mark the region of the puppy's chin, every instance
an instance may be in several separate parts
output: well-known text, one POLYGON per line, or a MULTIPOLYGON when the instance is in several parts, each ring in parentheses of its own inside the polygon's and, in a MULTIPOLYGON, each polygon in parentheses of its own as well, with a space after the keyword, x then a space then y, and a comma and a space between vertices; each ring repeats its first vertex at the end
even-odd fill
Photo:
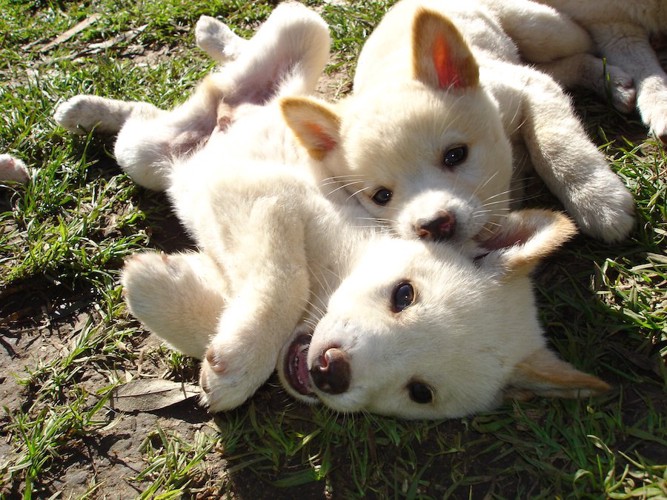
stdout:
POLYGON ((308 350, 312 336, 312 332, 302 331, 298 329, 288 342, 283 347, 280 354, 277 369, 280 381, 285 390, 293 397, 298 400, 307 404, 317 404, 319 400, 313 391, 307 361, 308 350))

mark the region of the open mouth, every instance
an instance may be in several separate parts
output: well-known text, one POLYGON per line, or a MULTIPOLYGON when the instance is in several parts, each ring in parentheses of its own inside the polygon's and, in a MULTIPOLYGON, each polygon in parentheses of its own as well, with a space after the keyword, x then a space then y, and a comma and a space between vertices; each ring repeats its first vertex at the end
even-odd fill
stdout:
POLYGON ((311 339, 311 335, 305 334, 301 334, 291 343, 284 361, 285 377, 290 386, 298 393, 307 396, 313 395, 307 361, 307 357, 311 339))

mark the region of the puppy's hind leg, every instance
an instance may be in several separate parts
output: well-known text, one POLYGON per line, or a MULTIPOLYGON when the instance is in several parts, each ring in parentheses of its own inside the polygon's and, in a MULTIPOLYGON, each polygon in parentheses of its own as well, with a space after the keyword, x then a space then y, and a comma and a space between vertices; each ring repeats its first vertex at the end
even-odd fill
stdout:
POLYGON ((164 111, 158 116, 134 116, 126 122, 118 135, 114 150, 115 157, 122 168, 136 183, 150 189, 161 191, 169 187, 171 171, 174 159, 187 155, 208 139, 218 124, 226 127, 232 111, 223 101, 224 95, 209 75, 196 88, 187 101, 170 111, 164 111))
POLYGON ((523 92, 524 121, 521 131, 535 169, 550 189, 560 200, 584 232, 608 242, 620 241, 629 234, 634 222, 634 205, 632 196, 621 180, 611 169, 604 156, 588 138, 582 125, 574 113, 568 98, 554 81, 543 73, 523 67, 526 74, 526 86, 523 92))
POLYGON ((115 156, 120 167, 137 183, 150 189, 161 190, 166 189, 172 151, 175 140, 179 133, 169 126, 170 113, 145 102, 124 101, 99 97, 92 95, 77 95, 59 105, 53 116, 59 125, 76 134, 84 134, 94 131, 109 134, 119 133, 115 146, 115 156))
POLYGON ((252 267, 219 321, 216 336, 212 339, 201 368, 200 380, 204 399, 213 413, 238 407, 257 390, 268 378, 275 368, 280 351, 301 318, 307 303, 309 292, 303 222, 298 215, 282 209, 275 199, 268 199, 257 204, 248 223, 249 227, 259 228, 264 233, 260 237, 257 231, 252 231, 253 241, 248 241, 245 261, 252 267))
POLYGON ((279 5, 251 39, 244 43, 237 58, 227 64, 219 71, 210 76, 224 96, 226 104, 233 106, 243 103, 263 104, 276 96, 281 89, 292 94, 312 93, 328 59, 330 40, 328 27, 322 18, 313 11, 298 3, 285 2, 279 5))
POLYGON ((90 132, 94 129, 98 132, 109 134, 117 134, 130 117, 155 118, 161 116, 165 112, 148 103, 131 101, 124 101, 104 98, 92 95, 77 95, 60 104, 56 109, 54 116, 55 121, 61 126, 73 133, 82 135, 90 132))
POLYGON ((211 338, 215 335, 218 319, 225 307, 228 284, 214 262, 206 254, 198 253, 167 255, 156 253, 142 253, 132 256, 126 263, 121 277, 126 302, 131 313, 150 330, 177 350, 189 356, 202 359, 211 338))
POLYGON ((492 10, 496 12, 502 27, 515 43, 524 59, 532 63, 537 63, 551 61, 572 55, 590 51, 593 45, 591 38, 585 30, 568 17, 560 13, 551 7, 527 0, 493 0, 489 5, 492 10))
POLYGON ((227 26, 223 23, 209 16, 201 16, 196 25, 195 30, 196 45, 215 61, 222 64, 238 58, 248 41, 238 36, 227 26))

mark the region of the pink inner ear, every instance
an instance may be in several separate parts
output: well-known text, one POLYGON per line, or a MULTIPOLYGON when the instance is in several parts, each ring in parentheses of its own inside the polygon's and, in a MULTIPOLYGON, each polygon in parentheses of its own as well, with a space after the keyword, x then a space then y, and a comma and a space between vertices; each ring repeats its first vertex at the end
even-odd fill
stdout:
POLYGON ((323 127, 315 123, 309 122, 305 124, 305 125, 313 136, 317 138, 318 145, 322 151, 331 151, 336 147, 337 143, 330 135, 326 133, 323 127))
POLYGON ((465 82, 462 81, 461 75, 451 56, 446 38, 443 36, 438 36, 434 41, 432 52, 433 62, 437 73, 439 85, 442 88, 454 87, 456 88, 464 86, 465 82))

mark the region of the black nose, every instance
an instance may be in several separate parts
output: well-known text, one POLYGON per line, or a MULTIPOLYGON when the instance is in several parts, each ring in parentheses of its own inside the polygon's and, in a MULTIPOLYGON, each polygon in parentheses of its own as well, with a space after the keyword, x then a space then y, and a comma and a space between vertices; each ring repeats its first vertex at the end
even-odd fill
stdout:
POLYGON ((343 350, 336 348, 329 348, 320 357, 316 359, 310 370, 311 377, 316 387, 324 392, 332 394, 340 394, 346 392, 350 386, 351 373, 348 354, 343 350))
POLYGON ((438 241, 443 241, 451 239, 454 235, 456 227, 456 215, 452 212, 447 211, 443 212, 440 212, 436 218, 418 226, 416 230, 418 236, 423 239, 438 241))

